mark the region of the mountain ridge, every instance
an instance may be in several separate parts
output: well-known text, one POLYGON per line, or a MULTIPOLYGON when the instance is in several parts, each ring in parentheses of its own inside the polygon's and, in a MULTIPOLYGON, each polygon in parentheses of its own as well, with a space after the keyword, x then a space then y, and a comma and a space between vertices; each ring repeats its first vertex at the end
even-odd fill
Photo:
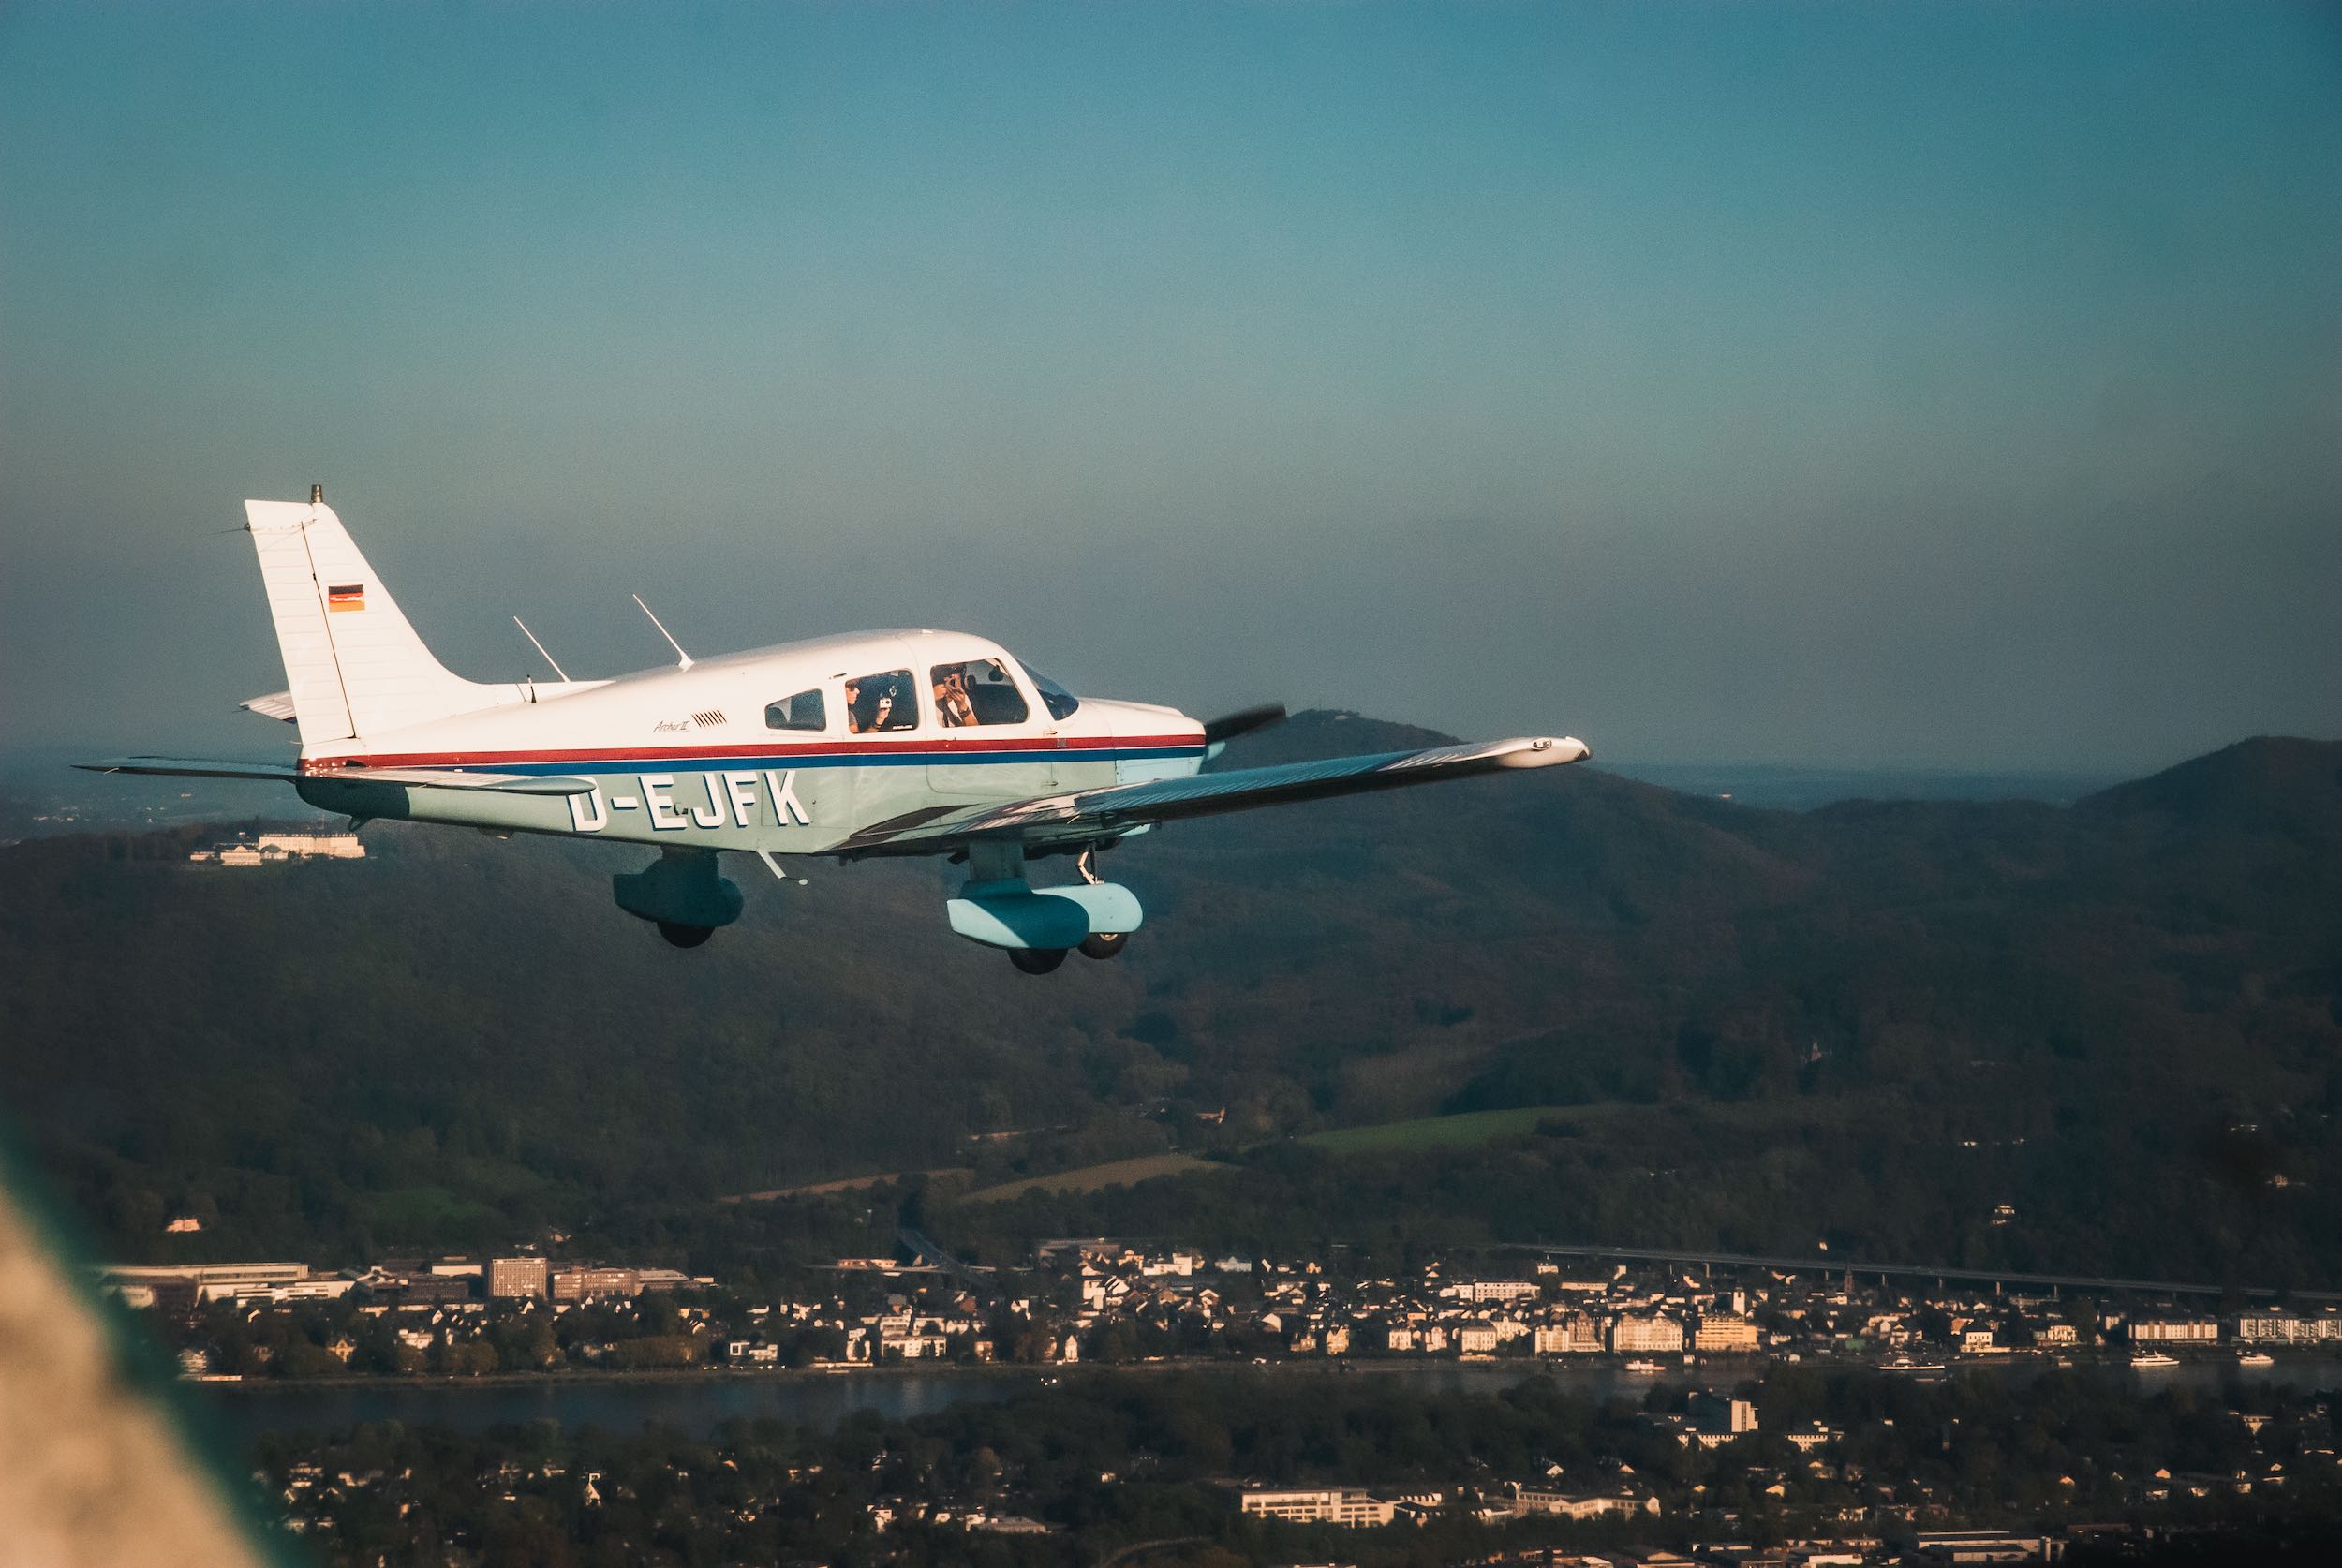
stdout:
MULTIPOLYGON (((1150 910, 1129 957, 1032 981, 941 930, 951 870, 925 865, 809 870, 810 888, 751 886, 749 917, 702 951, 677 955, 607 904, 607 876, 640 851, 378 825, 369 862, 223 872, 183 863, 196 831, 35 840, 0 851, 1 1104, 116 1249, 163 1256, 162 1210, 208 1213, 205 1246, 302 1252, 478 1243, 847 1174, 965 1164, 971 1133, 1045 1126, 984 1177, 1158 1151, 1253 1149, 1244 1175, 1295 1223, 1638 1237, 1703 1235, 1757 1250, 1832 1227, 1852 1246, 1902 1255, 1935 1236, 1971 1259, 2073 1253, 2137 1273, 2172 1244, 2198 1276, 2233 1266, 2329 1283, 2342 1268, 2342 1159, 2326 1118, 2342 1105, 2342 801, 2329 784, 2342 744, 2244 742, 2083 803, 1850 803, 1809 812, 1742 806, 1578 767, 1179 825, 1107 857, 1150 910), (1316 1155, 1278 1155, 1285 1136, 1460 1108, 1620 1106, 1583 1137, 1475 1155, 1426 1156, 1356 1194, 1316 1155), (1733 1117, 1771 1104, 1840 1142, 1752 1143, 1733 1117), (2231 1122, 2260 1127, 2260 1164, 2207 1156, 2231 1122), (1976 1218, 2016 1197, 2027 1221, 2013 1231, 1976 1218), (1487 1207, 1507 1187, 1543 1196, 1514 1215, 1487 1207)), ((1437 742, 1428 731, 1311 714, 1230 747, 1223 766, 1437 742)), ((1066 1198, 1038 1216, 1012 1204, 991 1224, 1116 1222, 1115 1198, 1066 1198)))

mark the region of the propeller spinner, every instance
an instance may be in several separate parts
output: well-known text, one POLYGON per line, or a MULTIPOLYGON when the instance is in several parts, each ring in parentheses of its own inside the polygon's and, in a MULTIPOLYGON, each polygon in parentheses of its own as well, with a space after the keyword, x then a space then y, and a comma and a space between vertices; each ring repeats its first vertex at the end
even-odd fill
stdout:
POLYGON ((1204 726, 1204 739, 1208 745, 1217 747, 1233 738, 1282 721, 1287 717, 1287 710, 1282 703, 1269 703, 1250 707, 1207 721, 1204 726))

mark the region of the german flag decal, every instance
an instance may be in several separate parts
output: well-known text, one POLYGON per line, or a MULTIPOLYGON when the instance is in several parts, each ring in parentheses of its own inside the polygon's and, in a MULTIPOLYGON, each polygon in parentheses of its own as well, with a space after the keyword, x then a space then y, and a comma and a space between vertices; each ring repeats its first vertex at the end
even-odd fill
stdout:
POLYGON ((329 585, 326 594, 329 610, 334 612, 364 610, 364 591, 363 584, 362 584, 329 585))

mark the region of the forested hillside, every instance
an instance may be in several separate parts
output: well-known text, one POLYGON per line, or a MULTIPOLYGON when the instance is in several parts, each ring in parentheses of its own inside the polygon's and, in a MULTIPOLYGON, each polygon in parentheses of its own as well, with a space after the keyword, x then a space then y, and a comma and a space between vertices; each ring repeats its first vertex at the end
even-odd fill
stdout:
MULTIPOLYGON (((1033 979, 945 932, 939 903, 957 875, 940 865, 809 866, 802 889, 737 866, 750 912, 704 949, 679 954, 609 904, 607 878, 645 853, 378 824, 368 862, 225 870, 186 865, 187 836, 44 840, 0 852, 0 1103, 111 1247, 145 1255, 266 1250, 346 1262, 356 1250, 502 1242, 657 1212, 677 1250, 707 1244, 688 1218, 719 1194, 894 1169, 974 1166, 984 1182, 1176 1146, 1233 1166, 1109 1194, 955 1205, 942 1186, 920 1198, 934 1224, 978 1250, 1104 1227, 1248 1240, 1603 1239, 1866 1253, 2328 1285, 2342 1283, 2342 745, 2258 739, 2068 806, 1858 802, 1794 815, 1677 794, 1582 767, 1178 826, 1133 841, 1111 858, 1150 913, 1126 957, 1033 979), (1482 1146, 1312 1146, 1297 1134, 1496 1107, 1549 1107, 1482 1146), (161 1235, 176 1212, 206 1219, 200 1239, 161 1235)), ((1229 765, 1421 743, 1424 732, 1321 713, 1238 744, 1229 765)))

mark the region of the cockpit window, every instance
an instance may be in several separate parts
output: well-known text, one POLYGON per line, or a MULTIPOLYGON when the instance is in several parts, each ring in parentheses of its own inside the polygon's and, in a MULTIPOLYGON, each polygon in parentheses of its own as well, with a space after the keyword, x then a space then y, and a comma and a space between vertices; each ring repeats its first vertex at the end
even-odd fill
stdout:
POLYGON ((1060 719, 1070 717, 1079 706, 1079 699, 1061 686, 1027 664, 1024 668, 1043 700, 1044 704, 1054 717, 1060 719))
POLYGON ((986 658, 932 667, 932 692, 940 723, 945 728, 1020 723, 1029 717, 1028 703, 1001 660, 986 658))
POLYGON ((906 668, 846 680, 845 692, 850 732, 857 734, 912 730, 918 726, 918 712, 912 672, 906 668))
POLYGON ((769 704, 764 712, 767 728, 778 730, 822 731, 827 727, 824 695, 819 688, 800 692, 793 696, 769 704))

